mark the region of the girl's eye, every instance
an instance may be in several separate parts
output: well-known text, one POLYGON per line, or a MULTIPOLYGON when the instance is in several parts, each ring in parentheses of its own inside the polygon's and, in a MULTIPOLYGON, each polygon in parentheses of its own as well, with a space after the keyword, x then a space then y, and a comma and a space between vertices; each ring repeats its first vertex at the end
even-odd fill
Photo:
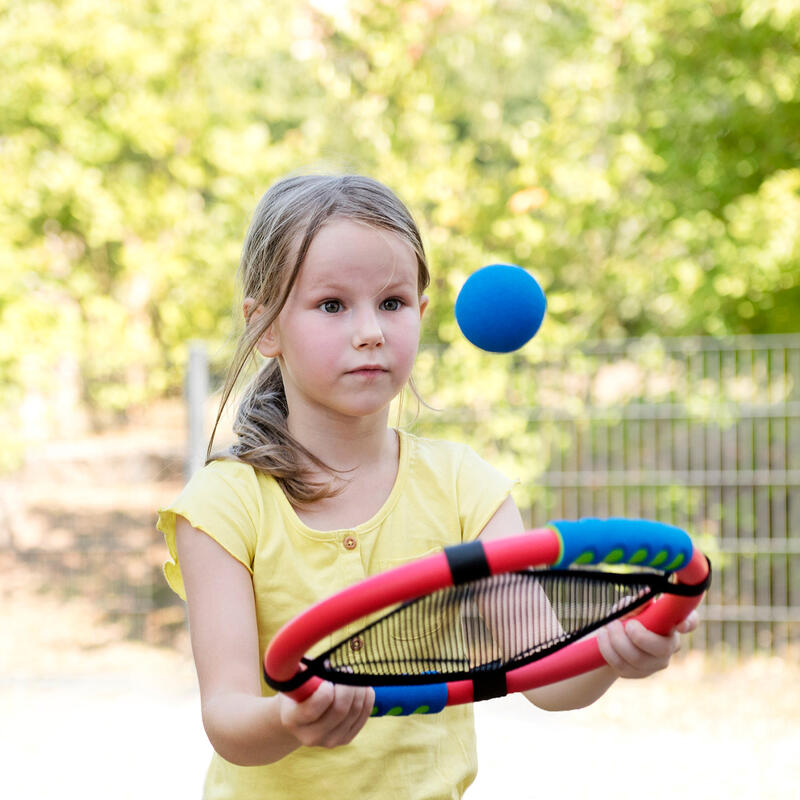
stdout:
POLYGON ((330 314, 334 314, 340 311, 342 307, 341 301, 335 300, 327 300, 320 304, 320 308, 325 312, 330 314))
POLYGON ((400 310, 404 302, 398 298, 389 298, 384 300, 382 304, 383 308, 387 311, 395 311, 400 310))

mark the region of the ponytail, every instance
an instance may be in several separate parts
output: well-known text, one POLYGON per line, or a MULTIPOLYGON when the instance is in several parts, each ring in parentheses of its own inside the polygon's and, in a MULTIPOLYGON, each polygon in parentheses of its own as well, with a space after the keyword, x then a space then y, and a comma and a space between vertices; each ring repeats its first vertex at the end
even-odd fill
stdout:
MULTIPOLYGON (((300 444, 290 433, 287 426, 288 408, 279 364, 274 358, 260 370, 245 390, 236 414, 233 430, 237 440, 226 451, 212 455, 209 447, 208 460, 231 458, 248 464, 274 477, 289 499, 297 505, 303 505, 339 493, 330 483, 311 479, 310 464, 334 476, 334 471, 300 444)), ((215 430, 219 421, 218 414, 215 430)))
POLYGON ((273 476, 281 486, 289 498, 301 504, 317 500, 335 493, 328 484, 309 480, 309 462, 331 473, 329 468, 299 443, 289 432, 286 422, 288 411, 282 377, 277 360, 273 360, 261 370, 246 391, 239 407, 233 429, 238 439, 231 449, 232 454, 241 460, 273 476))

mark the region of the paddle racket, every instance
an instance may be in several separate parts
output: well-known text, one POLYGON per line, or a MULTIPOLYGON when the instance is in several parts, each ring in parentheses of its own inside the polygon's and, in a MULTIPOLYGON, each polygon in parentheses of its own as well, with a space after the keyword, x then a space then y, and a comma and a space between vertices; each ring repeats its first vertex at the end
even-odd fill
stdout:
POLYGON ((647 520, 587 519, 551 522, 547 527, 507 538, 464 543, 364 580, 314 605, 282 627, 268 647, 264 661, 267 684, 301 702, 324 680, 345 684, 374 686, 376 697, 373 716, 440 712, 445 706, 480 701, 553 683, 605 665, 592 632, 616 618, 633 616, 649 629, 665 636, 699 604, 710 581, 710 564, 684 531, 672 526, 647 520))

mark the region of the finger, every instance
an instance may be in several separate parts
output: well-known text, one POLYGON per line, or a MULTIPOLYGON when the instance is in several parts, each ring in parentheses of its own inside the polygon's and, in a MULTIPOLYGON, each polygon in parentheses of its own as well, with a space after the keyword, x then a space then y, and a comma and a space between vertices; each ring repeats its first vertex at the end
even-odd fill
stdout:
POLYGON ((674 630, 665 636, 648 630, 639 620, 633 620, 624 625, 624 632, 628 640, 637 648, 654 658, 667 660, 680 649, 680 635, 674 630))
POLYGON ((618 651, 617 647, 612 639, 610 625, 597 630, 597 636, 598 648, 607 664, 621 677, 630 677, 631 666, 618 651))
POLYGON ((348 717, 352 714, 353 708, 357 703, 360 709, 360 700, 363 690, 359 687, 348 685, 336 685, 334 701, 330 712, 331 717, 341 721, 348 717))
POLYGON ((297 721, 301 724, 313 724, 321 719, 328 713, 335 702, 336 698, 335 686, 331 683, 327 681, 323 681, 318 687, 314 693, 297 705, 297 721))
POLYGON ((286 716, 282 717, 282 721, 300 743, 306 746, 315 746, 332 747, 342 743, 340 727, 350 713, 354 694, 353 687, 338 686, 325 682, 314 694, 321 693, 320 697, 315 700, 313 695, 301 703, 296 703, 288 709, 286 716))
POLYGON ((323 716, 318 719, 313 725, 324 739, 319 743, 326 747, 329 741, 335 743, 339 728, 344 724, 350 715, 356 694, 355 687, 344 685, 333 685, 333 700, 323 716))
POLYGON ((699 616, 698 611, 694 610, 687 616, 688 617, 676 626, 677 631, 684 634, 693 632, 699 626, 699 616))
POLYGON ((628 623, 628 626, 634 628, 631 635, 618 620, 605 627, 603 637, 598 636, 598 645, 605 660, 621 677, 632 678, 642 678, 664 668, 668 664, 671 646, 662 642, 664 638, 647 630, 637 622, 628 623), (641 646, 644 641, 645 647, 641 646))
POLYGON ((363 687, 359 692, 354 702, 351 716, 348 719, 342 726, 341 734, 347 742, 353 740, 370 718, 375 702, 374 690, 370 687, 363 687))
POLYGON ((338 706, 332 709, 327 720, 331 724, 320 744, 326 747, 333 747, 348 743, 357 735, 369 718, 374 702, 374 691, 368 687, 345 687, 339 686, 336 690, 343 689, 342 698, 338 706))
POLYGON ((324 680, 315 691, 309 697, 302 701, 294 701, 286 695, 282 695, 282 707, 281 714, 282 720, 287 727, 303 727, 312 725, 323 717, 334 702, 335 694, 333 684, 324 680))

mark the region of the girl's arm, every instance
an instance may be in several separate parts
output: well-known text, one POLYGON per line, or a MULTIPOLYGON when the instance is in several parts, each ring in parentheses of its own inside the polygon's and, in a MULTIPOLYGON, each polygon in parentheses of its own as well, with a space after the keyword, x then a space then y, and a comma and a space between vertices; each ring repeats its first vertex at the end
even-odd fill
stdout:
POLYGON ((324 682, 313 695, 299 704, 282 694, 262 698, 260 683, 261 656, 259 649, 254 594, 250 572, 209 536, 178 516, 176 528, 178 554, 186 590, 192 647, 200 687, 203 723, 212 746, 225 759, 238 765, 249 766, 276 762, 302 745, 332 747, 350 742, 368 720, 374 702, 374 694, 371 688, 337 686, 324 682))
MULTIPOLYGON (((689 632, 697 626, 698 618, 695 611, 668 636, 661 636, 648 630, 636 620, 624 625, 618 620, 597 631, 598 647, 608 665, 579 676, 524 692, 527 699, 542 709, 554 711, 582 708, 592 703, 605 693, 617 678, 642 678, 667 667, 671 657, 680 648, 680 634, 689 632)), ((524 532, 524 526, 520 513, 513 499, 509 496, 486 525, 480 535, 481 540, 515 535, 524 532)))

